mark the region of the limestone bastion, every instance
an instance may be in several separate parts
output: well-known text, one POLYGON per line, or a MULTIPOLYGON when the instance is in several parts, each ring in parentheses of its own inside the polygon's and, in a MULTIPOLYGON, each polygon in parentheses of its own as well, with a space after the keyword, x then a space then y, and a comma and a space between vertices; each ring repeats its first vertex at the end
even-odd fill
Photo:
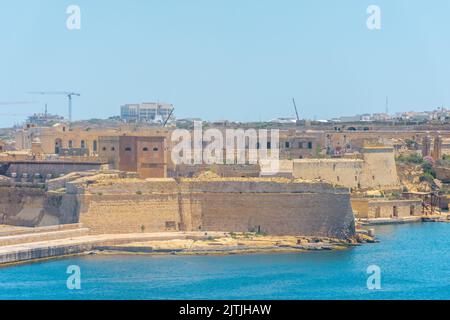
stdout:
POLYGON ((74 173, 48 182, 44 191, 31 188, 21 188, 19 192, 11 186, 0 188, 0 197, 8 199, 14 191, 15 206, 7 205, 1 207, 3 220, 17 225, 81 223, 90 230, 90 234, 102 234, 177 231, 194 231, 257 232, 262 234, 312 236, 338 238, 347 238, 355 235, 355 224, 348 188, 339 187, 322 181, 310 181, 281 178, 222 178, 205 176, 191 179, 139 179, 132 174, 116 171, 103 173, 93 172, 74 173))

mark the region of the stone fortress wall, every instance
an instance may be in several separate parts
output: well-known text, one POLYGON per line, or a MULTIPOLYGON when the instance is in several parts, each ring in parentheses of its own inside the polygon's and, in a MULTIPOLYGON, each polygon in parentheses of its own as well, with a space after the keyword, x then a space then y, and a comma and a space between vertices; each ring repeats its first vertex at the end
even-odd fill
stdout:
POLYGON ((376 189, 391 188, 399 187, 399 181, 396 168, 394 152, 393 148, 384 146, 380 147, 374 147, 366 147, 362 149, 362 159, 301 159, 293 161, 293 176, 297 178, 308 179, 319 179, 350 188, 376 189))
POLYGON ((95 234, 108 233, 150 232, 171 231, 191 231, 258 232, 277 235, 297 235, 345 238, 355 234, 354 218, 350 202, 350 195, 347 189, 332 186, 327 183, 292 182, 292 180, 254 179, 216 179, 208 180, 186 179, 177 180, 171 179, 152 179, 142 180, 136 179, 112 180, 85 184, 75 181, 68 184, 68 192, 77 194, 80 204, 80 222, 95 234))
POLYGON ((0 186, 0 224, 29 227, 38 227, 76 223, 78 220, 78 204, 76 196, 63 193, 51 192, 46 192, 44 189, 32 187, 22 187, 0 186))

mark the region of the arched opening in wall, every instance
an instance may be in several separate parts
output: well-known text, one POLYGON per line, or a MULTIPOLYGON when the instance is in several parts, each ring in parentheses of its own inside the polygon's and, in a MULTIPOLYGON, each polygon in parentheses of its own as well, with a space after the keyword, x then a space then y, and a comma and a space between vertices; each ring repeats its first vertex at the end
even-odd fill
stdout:
POLYGON ((155 152, 157 152, 159 149, 156 147, 154 147, 153 150, 155 152))
POLYGON ((95 139, 93 142, 93 151, 96 152, 97 152, 97 142, 95 139))
POLYGON ((147 146, 146 148, 145 146, 142 150, 142 151, 147 152, 148 150, 147 146))
POLYGON ((62 140, 58 138, 58 139, 55 140, 55 154, 59 154, 60 152, 61 147, 62 149, 62 140))
POLYGON ((340 182, 340 178, 341 177, 337 176, 337 182, 340 182))
POLYGON ((410 216, 414 216, 415 208, 414 204, 413 206, 412 204, 410 207, 410 216))
POLYGON ((86 144, 85 140, 81 140, 80 146, 82 147, 80 148, 84 148, 82 149, 86 148, 86 144))
POLYGON ((69 140, 68 144, 68 148, 73 148, 73 141, 71 140, 69 140))

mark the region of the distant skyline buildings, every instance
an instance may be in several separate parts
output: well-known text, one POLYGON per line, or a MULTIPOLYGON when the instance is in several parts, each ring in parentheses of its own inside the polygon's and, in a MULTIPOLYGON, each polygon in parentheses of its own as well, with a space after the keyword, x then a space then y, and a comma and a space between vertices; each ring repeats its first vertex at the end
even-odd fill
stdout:
MULTIPOLYGON (((165 101, 175 105, 178 118, 200 118, 211 121, 226 119, 237 121, 268 121, 272 119, 295 117, 291 99, 296 97, 301 119, 330 119, 346 115, 384 113, 388 96, 389 113, 430 110, 438 106, 450 104, 450 62, 450 21, 447 17, 450 7, 449 0, 435 0, 432 5, 422 0, 379 0, 375 3, 364 0, 333 1, 329 0, 243 1, 214 1, 200 0, 193 2, 178 0, 156 1, 96 1, 78 0, 76 4, 81 12, 81 28, 66 28, 68 2, 18 0, 2 3, 0 13, 0 28, 3 32, 0 56, 0 101, 24 101, 30 98, 27 92, 41 90, 72 90, 83 94, 74 101, 73 120, 108 117, 116 114, 119 106, 132 101, 165 101), (382 21, 380 29, 369 30, 367 8, 373 3, 379 7, 382 21)), ((67 102, 64 97, 44 96, 42 105, 0 106, 0 127, 7 127, 26 120, 26 115, 41 112, 44 103, 48 104, 49 112, 66 116, 67 102)))
POLYGON ((139 123, 140 122, 159 122, 163 123, 170 118, 174 108, 172 104, 165 103, 151 102, 146 102, 148 103, 128 104, 122 105, 120 109, 120 116, 121 120, 128 123, 133 122, 139 123))

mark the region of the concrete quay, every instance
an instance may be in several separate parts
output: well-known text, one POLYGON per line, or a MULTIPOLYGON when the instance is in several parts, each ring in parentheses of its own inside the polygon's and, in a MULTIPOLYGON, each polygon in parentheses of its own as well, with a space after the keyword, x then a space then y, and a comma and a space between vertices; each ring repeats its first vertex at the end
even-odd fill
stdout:
POLYGON ((396 224, 414 223, 425 222, 450 222, 450 215, 444 214, 437 214, 433 215, 429 215, 413 216, 408 217, 388 218, 372 218, 366 219, 362 218, 356 220, 357 223, 363 226, 379 225, 396 224))
POLYGON ((93 250, 99 246, 111 246, 125 244, 134 242, 151 241, 163 241, 181 239, 187 239, 198 240, 226 236, 227 234, 223 232, 163 232, 159 233, 120 234, 95 235, 74 237, 70 238, 15 244, 0 247, 0 265, 11 264, 49 258, 83 253, 93 250))

